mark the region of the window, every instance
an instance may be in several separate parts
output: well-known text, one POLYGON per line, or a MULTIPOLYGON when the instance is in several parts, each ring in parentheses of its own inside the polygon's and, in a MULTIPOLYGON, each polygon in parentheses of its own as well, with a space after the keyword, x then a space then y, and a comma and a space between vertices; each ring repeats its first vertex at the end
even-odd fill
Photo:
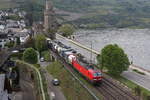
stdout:
POLYGON ((93 74, 95 78, 96 77, 100 77, 101 75, 101 73, 99 72, 97 72, 93 74))

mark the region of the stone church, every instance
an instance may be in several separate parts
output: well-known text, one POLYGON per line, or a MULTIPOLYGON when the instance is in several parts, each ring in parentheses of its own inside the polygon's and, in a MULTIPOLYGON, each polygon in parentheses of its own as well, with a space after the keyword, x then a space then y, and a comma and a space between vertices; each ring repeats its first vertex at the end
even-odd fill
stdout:
POLYGON ((52 38, 50 39, 55 39, 55 33, 58 28, 59 25, 56 18, 55 11, 53 9, 52 2, 50 0, 46 0, 46 5, 44 13, 44 31, 47 36, 48 34, 48 37, 52 38))

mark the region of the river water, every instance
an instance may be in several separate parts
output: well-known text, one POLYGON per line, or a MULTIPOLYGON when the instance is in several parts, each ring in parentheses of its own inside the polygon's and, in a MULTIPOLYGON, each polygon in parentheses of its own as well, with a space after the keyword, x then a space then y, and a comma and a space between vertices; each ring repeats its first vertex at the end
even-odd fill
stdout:
POLYGON ((97 51, 101 52, 100 51, 105 45, 110 44, 117 44, 122 48, 126 51, 125 52, 128 56, 131 62, 132 61, 134 62, 132 63, 143 68, 150 70, 150 29, 108 29, 106 30, 78 30, 75 34, 75 39, 80 42, 80 43, 85 45, 89 47, 91 47, 97 51), (92 43, 92 47, 91 45, 92 43))

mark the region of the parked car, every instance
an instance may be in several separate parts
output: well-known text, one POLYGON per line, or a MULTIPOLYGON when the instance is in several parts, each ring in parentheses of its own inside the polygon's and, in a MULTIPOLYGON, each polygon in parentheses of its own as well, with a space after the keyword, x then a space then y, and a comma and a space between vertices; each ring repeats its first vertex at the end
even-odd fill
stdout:
POLYGON ((52 84, 55 86, 57 86, 61 83, 60 82, 59 80, 55 78, 55 79, 52 80, 52 84))
POLYGON ((44 57, 41 57, 40 60, 42 62, 44 62, 44 57))
POLYGON ((18 53, 20 51, 16 50, 13 50, 12 53, 18 53))

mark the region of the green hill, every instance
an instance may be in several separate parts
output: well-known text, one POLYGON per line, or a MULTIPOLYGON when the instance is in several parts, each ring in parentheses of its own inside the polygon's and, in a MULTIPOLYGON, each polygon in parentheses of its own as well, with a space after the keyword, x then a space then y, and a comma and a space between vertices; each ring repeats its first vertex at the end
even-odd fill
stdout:
POLYGON ((89 28, 102 27, 117 27, 122 28, 126 27, 137 28, 143 28, 150 27, 150 0, 52 0, 55 6, 56 7, 62 10, 68 11, 72 12, 85 13, 85 16, 82 17, 77 20, 73 21, 75 23, 79 25, 82 24, 86 24, 89 28))
MULTIPOLYGON (((79 26, 83 25, 87 27, 88 28, 111 28, 115 27, 120 28, 149 28, 150 26, 150 0, 50 0, 52 1, 54 6, 60 10, 61 10, 73 13, 78 13, 83 15, 81 16, 75 20, 71 21, 66 20, 63 22, 68 23, 73 23, 79 26)), ((44 0, 0 0, 0 9, 3 8, 7 8, 14 7, 18 5, 21 5, 20 8, 24 9, 29 12, 32 12, 35 20, 42 20, 43 18, 44 0), (32 2, 32 6, 31 4, 32 2)), ((63 14, 59 15, 59 18, 63 19, 63 17, 67 17, 68 16, 68 12, 67 14, 63 14)))

